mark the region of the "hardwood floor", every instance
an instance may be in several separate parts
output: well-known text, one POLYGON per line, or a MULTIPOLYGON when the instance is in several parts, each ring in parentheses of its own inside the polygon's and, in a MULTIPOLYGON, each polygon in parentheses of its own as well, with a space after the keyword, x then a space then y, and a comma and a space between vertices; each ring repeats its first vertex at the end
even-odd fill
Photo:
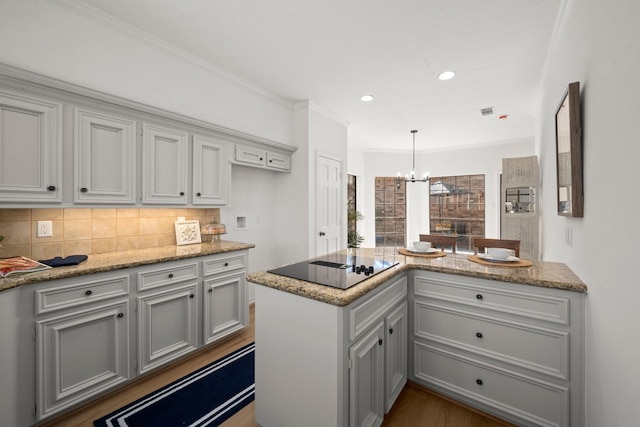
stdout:
MULTIPOLYGON (((93 427, 93 421, 112 412, 125 405, 237 349, 254 341, 255 335, 255 317, 254 308, 252 304, 250 312, 251 325, 237 335, 211 348, 203 350, 173 366, 163 369, 136 382, 110 393, 71 412, 41 425, 47 427, 62 426, 93 427)), ((401 393, 390 413, 385 416, 383 427, 409 426, 442 427, 503 427, 512 425, 462 405, 413 384, 408 384, 401 393)), ((224 423, 222 427, 259 427, 254 418, 256 404, 252 402, 224 423)))

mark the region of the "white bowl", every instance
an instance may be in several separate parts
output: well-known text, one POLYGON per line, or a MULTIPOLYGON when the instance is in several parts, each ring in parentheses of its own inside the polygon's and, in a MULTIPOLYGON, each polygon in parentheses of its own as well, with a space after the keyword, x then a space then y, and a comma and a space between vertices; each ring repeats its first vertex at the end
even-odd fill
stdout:
POLYGON ((499 260, 506 260, 512 254, 512 250, 503 248, 488 248, 488 252, 490 256, 494 259, 499 260))
POLYGON ((423 252, 427 252, 431 247, 431 242, 427 242, 417 241, 418 242, 413 242, 413 247, 418 251, 423 252))

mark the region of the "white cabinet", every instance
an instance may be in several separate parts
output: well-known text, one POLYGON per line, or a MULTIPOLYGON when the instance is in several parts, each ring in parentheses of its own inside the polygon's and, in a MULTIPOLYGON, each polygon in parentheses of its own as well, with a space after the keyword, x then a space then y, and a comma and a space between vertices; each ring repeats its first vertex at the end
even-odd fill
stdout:
POLYGON ((412 296, 413 302, 412 346, 410 378, 423 385, 520 425, 569 426, 583 425, 583 327, 584 305, 583 294, 555 289, 529 287, 501 282, 426 272, 415 272, 413 282, 412 296))
POLYGON ((384 338, 385 334, 383 322, 379 322, 376 327, 367 333, 351 346, 349 352, 350 365, 349 388, 349 400, 350 426, 378 426, 382 423, 385 411, 384 406, 384 338))
POLYGON ((408 321, 407 316, 408 314, 407 303, 403 302, 396 307, 392 312, 385 317, 385 336, 384 340, 385 346, 385 413, 388 413, 407 382, 407 369, 408 321))
POLYGON ((38 420, 45 418, 125 381, 130 378, 129 362, 130 358, 129 336, 130 332, 128 291, 129 276, 102 274, 95 277, 56 281, 36 290, 36 321, 35 325, 37 357, 36 375, 37 391, 36 406, 38 420))
POLYGON ((75 109, 74 165, 74 203, 92 203, 135 204, 136 160, 136 139, 135 135, 136 123, 128 119, 91 111, 75 109))
POLYGON ((190 352, 198 347, 197 337, 198 325, 198 287, 197 282, 187 283, 186 284, 157 291, 138 297, 137 302, 139 331, 138 356, 138 373, 145 373, 178 357, 190 352))
POLYGON ((187 132, 148 124, 143 124, 142 194, 142 204, 187 204, 188 151, 187 138, 187 132))
POLYGON ((8 92, 0 91, 0 202, 17 202, 60 203, 62 199, 62 109, 61 104, 8 92))
POLYGON ((245 272, 246 258, 244 254, 227 254, 213 257, 203 262, 204 286, 203 341, 207 344, 217 341, 243 328, 249 324, 248 297, 246 289, 245 272))
POLYGON ((291 155, 289 154, 279 153, 258 148, 241 145, 235 145, 234 163, 250 166, 257 167, 279 171, 291 171, 291 155))
POLYGON ((192 184, 193 192, 192 205, 223 205, 227 203, 228 197, 228 172, 229 170, 227 154, 227 143, 198 135, 193 135, 193 141, 192 184))

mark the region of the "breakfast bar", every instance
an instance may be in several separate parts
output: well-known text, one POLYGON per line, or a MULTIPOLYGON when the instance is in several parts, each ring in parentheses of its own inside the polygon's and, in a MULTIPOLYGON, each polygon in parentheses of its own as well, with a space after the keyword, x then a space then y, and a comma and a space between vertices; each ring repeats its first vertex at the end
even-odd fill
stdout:
MULTIPOLYGON (((348 267, 350 256, 383 261, 393 264, 345 290, 268 272, 251 273, 246 279, 259 285, 256 289, 256 421, 263 426, 333 426, 379 425, 407 380, 519 425, 581 426, 584 401, 583 383, 584 309, 587 287, 571 270, 561 263, 534 261, 525 266, 495 266, 473 261, 473 255, 461 253, 430 257, 402 255, 394 249, 349 249, 334 254, 348 267)), ((350 268, 344 268, 346 274, 355 274, 350 268)))

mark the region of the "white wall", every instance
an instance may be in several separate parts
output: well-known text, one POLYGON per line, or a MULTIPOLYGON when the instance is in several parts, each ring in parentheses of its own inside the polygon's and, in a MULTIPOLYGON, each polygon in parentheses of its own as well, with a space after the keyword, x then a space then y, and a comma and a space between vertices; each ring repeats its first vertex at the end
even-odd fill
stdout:
MULTIPOLYGON (((522 139, 518 140, 497 142, 480 148, 470 148, 447 151, 416 152, 416 174, 420 175, 427 171, 433 176, 448 176, 474 174, 485 174, 486 200, 486 237, 498 237, 500 228, 498 207, 499 197, 499 176, 502 166, 502 158, 529 156, 534 154, 534 139, 522 139)), ((398 172, 408 173, 412 163, 412 153, 364 152, 363 188, 364 204, 361 211, 365 217, 363 224, 365 240, 363 247, 375 247, 375 194, 374 181, 376 176, 396 176, 398 172)), ((409 234, 408 243, 418 239, 418 234, 426 232, 427 223, 425 219, 428 205, 428 183, 408 183, 407 186, 413 186, 408 190, 407 199, 407 230, 409 234), (422 196, 422 200, 415 200, 415 196, 422 196), (425 212, 415 212, 421 209, 425 212)))
POLYGON ((589 427, 638 425, 640 418, 640 311, 637 306, 640 299, 640 285, 636 269, 640 223, 638 216, 640 201, 634 194, 640 179, 640 145, 638 141, 638 120, 640 112, 640 27, 637 22, 640 11, 640 3, 635 0, 620 0, 608 2, 597 0, 568 0, 554 52, 546 73, 538 111, 537 148, 541 161, 543 224, 542 259, 565 262, 588 286, 586 369, 587 390, 586 419, 589 427), (556 198, 554 115, 568 84, 580 80, 582 91, 582 104, 585 209, 583 218, 569 218, 558 216, 555 211, 556 198), (573 230, 573 244, 565 244, 565 231, 568 227, 573 230))

